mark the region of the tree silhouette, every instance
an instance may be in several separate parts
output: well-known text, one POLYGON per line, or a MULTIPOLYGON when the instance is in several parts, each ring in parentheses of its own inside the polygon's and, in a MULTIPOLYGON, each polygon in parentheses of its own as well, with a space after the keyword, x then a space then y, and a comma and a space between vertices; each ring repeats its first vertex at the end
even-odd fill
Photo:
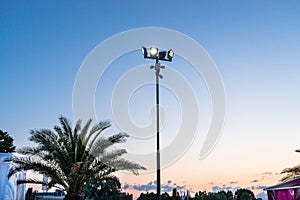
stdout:
POLYGON ((247 189, 238 189, 235 193, 235 199, 238 200, 255 200, 255 196, 253 192, 247 189))
POLYGON ((14 152, 16 148, 13 144, 13 138, 6 132, 2 132, 4 131, 0 130, 0 153, 10 153, 14 152))

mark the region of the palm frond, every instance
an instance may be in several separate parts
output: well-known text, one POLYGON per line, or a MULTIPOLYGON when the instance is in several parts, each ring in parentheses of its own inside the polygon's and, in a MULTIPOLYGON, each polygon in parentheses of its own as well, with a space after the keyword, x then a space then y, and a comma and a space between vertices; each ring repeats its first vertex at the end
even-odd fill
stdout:
POLYGON ((82 120, 78 120, 76 123, 74 130, 74 135, 78 135, 78 133, 81 129, 81 126, 82 120))
POLYGON ((300 173, 300 165, 298 165, 290 168, 286 168, 282 170, 281 174, 286 173, 300 173))
POLYGON ((118 150, 113 150, 109 152, 103 154, 101 159, 99 160, 103 163, 108 163, 115 160, 121 156, 127 153, 128 152, 124 149, 116 149, 118 150))
POLYGON ((35 156, 39 156, 39 155, 43 149, 42 147, 24 147, 17 149, 17 151, 19 154, 26 155, 35 156))
POLYGON ((30 133, 29 141, 31 141, 37 143, 37 144, 46 148, 52 145, 53 142, 57 140, 57 135, 50 130, 44 129, 40 129, 42 130, 31 130, 30 133))
POLYGON ((41 160, 36 160, 31 157, 13 157, 12 161, 16 164, 9 170, 8 177, 10 177, 14 174, 19 171, 25 171, 32 170, 48 177, 50 177, 58 181, 57 182, 57 183, 67 188, 67 184, 65 183, 66 175, 60 170, 59 166, 56 166, 54 162, 50 163, 44 162, 39 161, 41 160))
POLYGON ((88 151, 88 153, 94 155, 96 157, 104 153, 107 148, 113 145, 113 143, 109 140, 103 137, 99 137, 92 147, 88 151))
POLYGON ((88 152, 94 144, 94 143, 102 132, 106 129, 110 127, 111 125, 109 121, 103 121, 99 123, 94 126, 90 131, 86 139, 85 144, 89 146, 88 148, 88 152))
POLYGON ((113 160, 109 162, 109 166, 113 167, 116 171, 121 171, 123 170, 130 171, 134 174, 137 175, 139 174, 139 170, 146 170, 146 168, 138 164, 127 160, 122 158, 118 158, 118 159, 113 160))
POLYGON ((126 133, 121 132, 121 133, 116 134, 108 138, 108 140, 110 140, 113 144, 118 143, 122 143, 126 142, 126 138, 127 138, 130 136, 126 133))
POLYGON ((73 140, 73 136, 71 127, 70 122, 66 118, 61 116, 59 119, 60 123, 61 124, 64 135, 68 136, 69 140, 69 141, 72 145, 74 141, 73 140))
POLYGON ((286 168, 282 170, 281 174, 287 174, 282 178, 280 180, 280 182, 283 182, 294 179, 295 178, 300 177, 300 165, 298 165, 290 168, 286 168))
POLYGON ((85 125, 81 130, 81 132, 79 136, 82 140, 84 143, 82 144, 86 145, 85 140, 86 140, 86 136, 88 132, 88 130, 92 121, 92 119, 89 119, 87 123, 85 125))
POLYGON ((17 185, 27 183, 27 184, 31 183, 29 184, 46 184, 44 182, 36 179, 25 179, 21 180, 17 180, 17 184, 19 184, 17 185))

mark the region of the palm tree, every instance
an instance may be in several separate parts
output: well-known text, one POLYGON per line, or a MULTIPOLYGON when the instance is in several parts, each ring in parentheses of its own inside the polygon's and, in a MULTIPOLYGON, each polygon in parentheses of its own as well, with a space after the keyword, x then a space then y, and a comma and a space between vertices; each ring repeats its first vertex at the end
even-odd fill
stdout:
MULTIPOLYGON (((137 175, 139 170, 146 170, 140 165, 122 158, 126 151, 125 149, 118 149, 110 150, 113 144, 125 142, 128 135, 125 133, 119 133, 109 137, 102 136, 103 131, 111 126, 110 122, 104 121, 98 123, 91 128, 90 127, 92 120, 89 120, 82 128, 80 119, 76 124, 73 131, 69 121, 64 117, 60 117, 60 126, 55 126, 53 131, 45 129, 37 130, 31 130, 29 140, 37 144, 35 147, 24 147, 16 151, 21 155, 11 159, 16 164, 10 169, 9 176, 11 176, 15 173, 22 170, 31 170, 49 178, 49 182, 47 184, 48 188, 55 187, 62 189, 67 193, 65 199, 79 199, 80 194, 84 186, 88 185, 97 186, 108 180, 112 180, 119 183, 119 179, 115 176, 114 172, 121 170, 128 170, 137 175)), ((18 184, 26 183, 45 184, 45 182, 35 179, 18 180, 18 184)))
MULTIPOLYGON (((281 174, 286 174, 281 180, 280 178, 280 182, 283 182, 294 179, 300 176, 300 165, 296 165, 296 166, 290 168, 286 168, 282 170, 281 174)), ((300 152, 299 148, 298 150, 295 150, 295 152, 300 153, 300 152)))

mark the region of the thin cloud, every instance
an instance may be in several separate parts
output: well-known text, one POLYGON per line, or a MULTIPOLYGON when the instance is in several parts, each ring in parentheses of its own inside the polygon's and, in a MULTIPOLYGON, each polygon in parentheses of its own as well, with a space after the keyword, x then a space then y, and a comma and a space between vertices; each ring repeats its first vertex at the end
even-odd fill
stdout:
MULTIPOLYGON (((156 185, 155 183, 151 181, 152 182, 147 183, 149 184, 140 185, 140 184, 130 186, 126 189, 131 188, 138 191, 143 191, 148 192, 152 190, 155 190, 156 189, 156 185)), ((123 188, 124 190, 124 187, 123 188)))
POLYGON ((129 188, 131 186, 128 184, 124 184, 123 189, 125 190, 129 188))
MULTIPOLYGON (((238 186, 236 187, 227 186, 225 185, 224 187, 224 185, 221 187, 217 186, 213 186, 212 188, 212 192, 227 191, 233 191, 233 192, 239 189, 240 189, 242 188, 238 186)), ((253 186, 245 187, 245 189, 252 190, 261 190, 267 187, 268 186, 263 186, 259 185, 257 186, 251 185, 253 186)))
POLYGON ((264 172, 265 175, 272 175, 274 173, 270 172, 264 172))
MULTIPOLYGON (((138 191, 145 192, 155 191, 157 188, 156 181, 151 181, 147 184, 135 184, 131 185, 127 183, 126 182, 122 188, 122 189, 126 190, 129 189, 133 189, 138 191)), ((167 183, 161 184, 162 192, 171 192, 175 187, 178 190, 184 190, 186 187, 186 185, 178 185, 177 183, 173 183, 172 180, 168 180, 167 183)))
POLYGON ((223 184, 223 187, 215 186, 212 187, 212 192, 227 191, 235 189, 229 186, 224 185, 226 186, 224 186, 223 184))
POLYGON ((274 176, 275 174, 275 176, 279 174, 277 173, 275 173, 273 172, 268 171, 263 173, 261 178, 260 181, 264 180, 266 177, 270 176, 274 176))
POLYGON ((257 186, 251 186, 246 188, 246 189, 251 190, 261 190, 267 187, 268 186, 263 186, 259 185, 257 186))
POLYGON ((268 186, 256 186, 255 189, 260 190, 261 190, 267 187, 268 186))

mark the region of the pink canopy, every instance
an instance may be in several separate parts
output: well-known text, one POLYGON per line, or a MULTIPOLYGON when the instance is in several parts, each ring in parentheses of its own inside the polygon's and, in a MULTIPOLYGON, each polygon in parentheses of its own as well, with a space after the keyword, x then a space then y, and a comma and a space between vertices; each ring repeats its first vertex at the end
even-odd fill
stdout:
POLYGON ((299 200, 300 198, 300 177, 295 179, 282 183, 266 188, 268 196, 268 200, 299 200))

